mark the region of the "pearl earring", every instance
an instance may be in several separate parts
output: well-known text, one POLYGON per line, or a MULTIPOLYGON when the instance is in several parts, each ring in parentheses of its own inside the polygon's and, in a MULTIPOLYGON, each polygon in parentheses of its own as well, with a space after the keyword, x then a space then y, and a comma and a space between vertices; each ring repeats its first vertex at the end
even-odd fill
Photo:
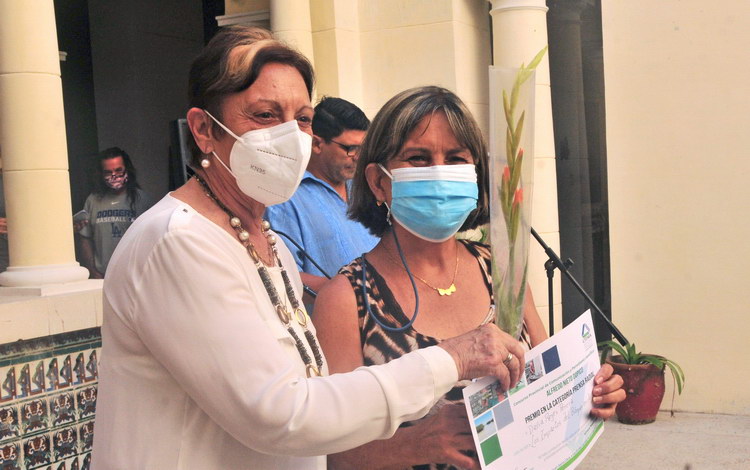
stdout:
POLYGON ((211 161, 207 158, 203 158, 200 163, 201 167, 205 169, 209 168, 211 165, 211 161))

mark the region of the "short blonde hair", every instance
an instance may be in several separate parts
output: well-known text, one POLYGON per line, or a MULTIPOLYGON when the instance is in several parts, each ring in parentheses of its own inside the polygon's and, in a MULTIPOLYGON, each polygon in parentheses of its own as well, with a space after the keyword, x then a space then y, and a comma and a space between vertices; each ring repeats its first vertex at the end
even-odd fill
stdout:
MULTIPOLYGON (((280 63, 289 65, 298 70, 304 80, 310 99, 312 96, 314 81, 313 67, 303 54, 275 38, 270 31, 258 27, 230 26, 221 29, 209 42, 192 64, 189 76, 189 106, 208 110, 217 119, 222 120, 221 105, 224 99, 229 95, 243 91, 252 85, 258 77, 263 66, 269 63, 280 63)), ((195 143, 191 138, 192 165, 197 166, 202 154, 195 143)), ((218 135, 222 135, 224 131, 212 121, 213 131, 218 135)))

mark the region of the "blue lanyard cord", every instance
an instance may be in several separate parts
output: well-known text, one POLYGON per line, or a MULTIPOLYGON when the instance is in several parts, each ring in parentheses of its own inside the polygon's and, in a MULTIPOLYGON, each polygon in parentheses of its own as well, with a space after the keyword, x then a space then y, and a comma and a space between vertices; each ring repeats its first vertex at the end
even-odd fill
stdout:
POLYGON ((380 327, 388 331, 395 332, 401 332, 411 328, 418 315, 419 307, 419 297, 417 287, 413 276, 410 271, 394 229, 392 228, 392 233, 396 244, 397 250, 406 271, 408 275, 413 288, 415 299, 415 306, 413 315, 409 322, 400 327, 392 327, 385 324, 372 312, 368 299, 366 278, 367 262, 364 253, 362 256, 362 285, 363 301, 368 314, 380 327))
POLYGON ((292 243, 296 247, 300 254, 309 260, 327 279, 331 279, 331 275, 326 272, 306 250, 295 240, 289 235, 284 232, 274 229, 272 230, 279 235, 284 237, 292 243))

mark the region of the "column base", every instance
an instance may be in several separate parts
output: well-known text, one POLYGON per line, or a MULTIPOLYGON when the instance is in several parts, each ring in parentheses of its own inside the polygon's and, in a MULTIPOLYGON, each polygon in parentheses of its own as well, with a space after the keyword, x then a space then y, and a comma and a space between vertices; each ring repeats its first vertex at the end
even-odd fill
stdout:
POLYGON ((8 287, 40 287, 53 284, 62 284, 83 281, 88 279, 89 273, 87 269, 74 262, 74 263, 34 266, 20 266, 22 267, 11 266, 4 272, 0 274, 0 285, 8 287))

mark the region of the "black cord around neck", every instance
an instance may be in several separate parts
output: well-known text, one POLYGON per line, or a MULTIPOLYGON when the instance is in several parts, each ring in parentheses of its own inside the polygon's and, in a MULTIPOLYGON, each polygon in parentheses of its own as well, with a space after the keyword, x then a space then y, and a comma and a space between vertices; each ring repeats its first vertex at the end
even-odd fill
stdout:
POLYGON ((391 230, 397 249, 399 255, 412 285, 415 298, 415 306, 413 315, 409 321, 404 325, 400 327, 392 327, 385 324, 372 312, 368 299, 366 277, 367 263, 365 254, 362 255, 362 287, 363 301, 367 312, 374 321, 382 328, 388 331, 395 332, 401 332, 411 328, 417 317, 419 310, 419 296, 417 287, 413 276, 409 268, 396 234, 395 228, 393 226, 391 230))

